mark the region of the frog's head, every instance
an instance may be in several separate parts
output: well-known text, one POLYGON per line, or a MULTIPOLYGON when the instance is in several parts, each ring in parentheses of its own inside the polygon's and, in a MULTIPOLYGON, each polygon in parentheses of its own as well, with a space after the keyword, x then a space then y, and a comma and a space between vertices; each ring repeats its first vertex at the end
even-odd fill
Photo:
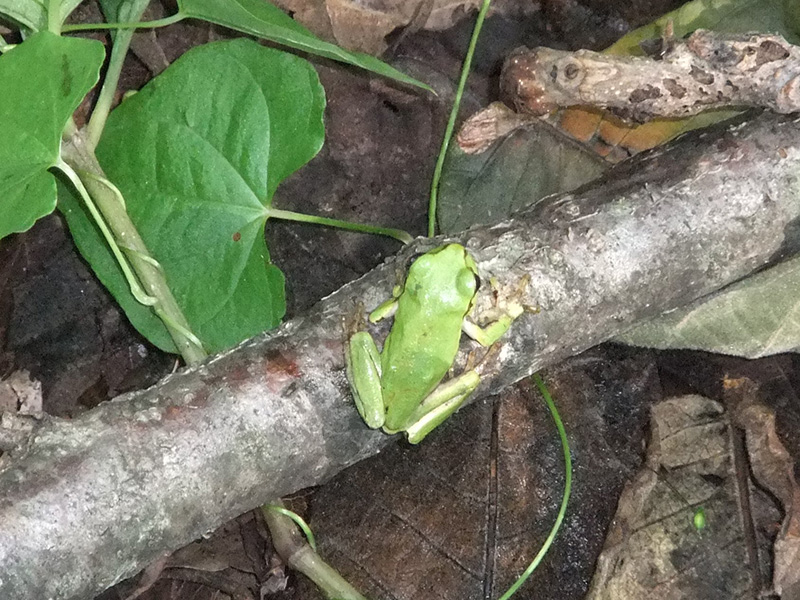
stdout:
POLYGON ((409 270, 406 287, 410 292, 431 297, 436 302, 449 305, 470 312, 480 282, 476 263, 463 246, 459 244, 449 244, 434 249, 422 255, 414 262, 409 270))

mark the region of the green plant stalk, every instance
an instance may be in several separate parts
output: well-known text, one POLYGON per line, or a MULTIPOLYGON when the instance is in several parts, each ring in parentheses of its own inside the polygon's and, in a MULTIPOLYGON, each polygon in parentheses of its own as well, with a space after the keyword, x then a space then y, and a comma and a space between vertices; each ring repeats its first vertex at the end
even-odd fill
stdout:
POLYGON ((432 181, 428 213, 428 237, 434 237, 436 228, 436 216, 439 184, 450 141, 452 137, 459 110, 462 97, 471 68, 471 64, 481 29, 490 5, 491 0, 483 0, 472 34, 466 55, 463 64, 460 78, 447 124, 439 154, 437 160, 432 181))
POLYGON ((357 232, 382 235, 391 237, 405 244, 410 244, 413 240, 412 236, 403 230, 361 224, 330 218, 299 213, 273 208, 267 208, 268 217, 270 218, 315 224, 343 229, 357 232))
POLYGON ((61 35, 60 9, 61 0, 49 0, 48 5, 48 31, 57 35, 61 35))
MULTIPOLYGON (((122 67, 135 31, 134 29, 124 29, 117 32, 113 39, 113 44, 104 80, 93 111, 86 127, 86 137, 89 148, 93 151, 97 146, 112 106, 117 88, 122 67)), ((144 3, 134 18, 140 18, 148 4, 144 3)))
POLYGON ((140 28, 159 28, 174 24, 186 18, 180 11, 174 15, 160 19, 142 22, 105 23, 71 24, 63 25, 62 32, 69 32, 91 30, 103 30, 112 29, 123 30, 128 29, 132 30, 140 28))
POLYGON ((125 207, 111 187, 104 183, 105 176, 93 153, 87 147, 86 142, 81 134, 77 134, 61 147, 63 160, 79 174, 83 183, 115 238, 120 241, 119 245, 129 251, 128 258, 147 295, 157 299, 154 309, 162 320, 187 364, 194 364, 203 360, 207 355, 204 349, 200 346, 170 289, 163 272, 157 262, 153 259, 126 211, 125 207))
MULTIPOLYGON (((143 305, 153 307, 158 303, 158 299, 145 293, 130 266, 122 250, 117 243, 77 172, 67 163, 61 161, 54 166, 63 173, 71 182, 83 200, 91 216, 100 230, 116 259, 119 265, 135 299, 143 305)), ((89 177, 88 173, 83 172, 85 177, 89 177)))
POLYGON ((105 78, 94 109, 86 127, 86 133, 87 143, 93 151, 96 147, 102 134, 107 118, 110 113, 122 68, 134 31, 130 30, 121 30, 116 36, 113 45, 105 78))
MULTIPOLYGON (((303 518, 293 511, 286 509, 281 500, 280 504, 268 504, 262 505, 262 510, 269 510, 274 511, 289 518, 302 532, 312 550, 316 552, 317 549, 316 542, 313 532, 303 518)), ((291 526, 287 522, 286 526, 291 526)))
POLYGON ((561 440, 565 464, 565 482, 561 505, 555 521, 545 541, 537 554, 524 572, 506 592, 497 600, 509 600, 515 592, 519 589, 538 566, 551 546, 560 528, 565 516, 567 506, 571 492, 572 480, 572 463, 567 435, 562 421, 549 391, 541 378, 538 374, 533 374, 532 378, 543 397, 547 405, 557 429, 561 440))
POLYGON ((273 545, 278 553, 286 562, 290 568, 303 574, 314 582, 317 586, 329 599, 346 600, 367 600, 334 569, 320 558, 310 545, 304 541, 294 524, 292 519, 284 514, 285 507, 279 501, 272 505, 262 505, 262 513, 271 532, 273 545), (278 512, 277 508, 284 509, 278 512))

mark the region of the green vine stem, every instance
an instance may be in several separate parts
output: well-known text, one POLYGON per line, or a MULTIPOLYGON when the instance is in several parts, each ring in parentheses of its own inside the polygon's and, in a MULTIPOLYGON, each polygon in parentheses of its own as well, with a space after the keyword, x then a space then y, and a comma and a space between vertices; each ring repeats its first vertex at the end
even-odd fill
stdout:
POLYGON ((113 103, 121 71, 133 34, 133 30, 123 30, 118 33, 114 42, 109 61, 106 75, 95 106, 86 128, 87 145, 93 150, 99 141, 113 103))
MULTIPOLYGON (((117 89, 120 75, 135 29, 124 29, 116 32, 113 38, 113 44, 104 80, 93 111, 86 127, 86 136, 89 147, 93 150, 97 146, 112 106, 117 89)), ((134 19, 140 18, 147 6, 147 2, 138 1, 138 7, 134 1, 122 6, 121 10, 129 9, 129 16, 134 19)))
POLYGON ((394 238, 404 244, 407 244, 413 241, 412 236, 403 230, 361 224, 318 216, 304 214, 273 208, 267 208, 269 218, 316 224, 364 233, 382 235, 394 238))
POLYGON ((187 364, 196 364, 208 355, 191 332, 191 328, 172 294, 160 265, 153 259, 126 211, 125 206, 118 191, 107 180, 100 166, 82 134, 78 133, 62 146, 62 160, 77 173, 119 246, 127 251, 128 259, 142 286, 146 295, 155 299, 154 310, 162 320, 187 364))
POLYGON ((57 35, 60 35, 61 31, 61 18, 60 14, 61 0, 49 0, 47 7, 48 31, 57 35))
POLYGON ((466 55, 463 64, 460 78, 449 117, 435 168, 431 186, 428 214, 428 238, 436 235, 436 216, 439 185, 450 141, 452 137, 460 106, 461 100, 471 68, 471 64, 481 29, 490 5, 491 0, 483 0, 472 34, 466 55))
POLYGON ((269 510, 274 511, 287 517, 301 530, 312 550, 316 552, 317 549, 315 537, 312 531, 306 522, 301 516, 294 512, 285 508, 281 500, 278 504, 274 503, 262 505, 262 510, 269 510))
POLYGON ((558 514, 550 531, 539 551, 526 569, 506 592, 497 600, 509 600, 513 595, 524 583, 538 566, 550 548, 563 522, 571 492, 572 480, 572 463, 568 440, 565 428, 549 391, 540 375, 535 373, 531 377, 541 394, 550 412, 557 429, 562 445, 565 464, 565 477, 564 490, 558 514))
POLYGON ((323 591, 327 598, 339 600, 367 600, 334 569, 320 558, 316 552, 304 539, 299 532, 292 519, 284 514, 285 508, 281 501, 262 506, 262 513, 271 532, 273 545, 278 553, 286 562, 290 568, 304 574, 315 583, 319 589, 323 591))
POLYGON ((100 230, 116 259, 130 288, 132 294, 137 301, 143 305, 153 307, 158 303, 158 299, 145 293, 118 244, 102 217, 78 173, 70 165, 60 160, 55 166, 60 171, 69 179, 83 200, 91 216, 100 230))
POLYGON ((65 32, 69 32, 91 30, 96 30, 119 29, 117 30, 144 28, 158 28, 168 26, 180 22, 186 16, 179 12, 174 15, 160 19, 142 22, 106 23, 96 23, 72 24, 64 25, 62 29, 65 32))

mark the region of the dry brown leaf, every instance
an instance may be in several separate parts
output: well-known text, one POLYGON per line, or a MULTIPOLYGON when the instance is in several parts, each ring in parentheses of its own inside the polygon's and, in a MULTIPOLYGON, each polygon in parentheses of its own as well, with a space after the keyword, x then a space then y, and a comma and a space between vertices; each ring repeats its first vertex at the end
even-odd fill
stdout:
POLYGON ((294 18, 316 34, 349 50, 358 51, 380 56, 388 46, 385 37, 394 30, 408 26, 421 13, 429 12, 428 17, 421 27, 425 29, 441 30, 449 27, 462 16, 480 5, 479 0, 433 0, 432 5, 425 6, 431 0, 374 0, 366 2, 355 2, 351 0, 318 0, 314 2, 303 0, 278 0, 275 4, 292 14, 294 18))
POLYGON ((652 408, 652 440, 648 449, 646 464, 622 494, 616 516, 600 558, 587 600, 618 600, 738 598, 753 594, 755 578, 748 567, 748 557, 737 503, 738 493, 733 458, 729 448, 729 425, 719 403, 700 396, 692 395, 665 400, 652 408), (707 528, 698 531, 693 524, 695 509, 703 507, 707 520, 707 528))
MULTIPOLYGON (((386 36, 396 30, 403 28, 441 31, 447 29, 469 14, 473 14, 481 4, 480 0, 372 0, 364 1, 342 0, 277 0, 276 4, 317 35, 349 50, 360 51, 380 56, 387 48, 386 36)), ((538 10, 538 3, 521 3, 517 0, 497 0, 492 4, 491 13, 512 13, 519 16, 532 14, 538 10)))
POLYGON ((463 124, 457 135, 456 140, 461 150, 468 154, 476 154, 484 152, 497 140, 507 135, 513 130, 531 123, 537 119, 527 115, 513 111, 501 102, 493 102, 489 106, 470 116, 463 124))
POLYGON ((785 513, 782 526, 774 545, 774 558, 773 591, 785 598, 796 598, 800 592, 800 489, 794 477, 794 461, 780 440, 775 427, 775 415, 771 408, 758 404, 743 405, 737 412, 737 421, 746 431, 747 448, 752 472, 758 483, 770 491, 780 502, 785 513))

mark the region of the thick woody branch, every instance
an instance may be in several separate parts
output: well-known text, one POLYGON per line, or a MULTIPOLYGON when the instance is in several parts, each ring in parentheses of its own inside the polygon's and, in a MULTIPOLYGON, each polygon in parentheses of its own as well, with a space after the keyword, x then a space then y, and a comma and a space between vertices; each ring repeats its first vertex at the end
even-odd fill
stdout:
POLYGON ((581 105, 608 109, 621 117, 641 121, 654 117, 686 117, 709 109, 727 107, 766 107, 780 113, 800 112, 800 48, 792 45, 778 35, 751 34, 727 37, 713 32, 698 30, 685 41, 664 40, 665 49, 660 59, 613 55, 581 50, 573 53, 545 48, 516 50, 504 64, 501 85, 506 102, 520 111, 540 116, 557 108, 581 105))
MULTIPOLYGON (((376 453, 390 438, 366 429, 354 409, 343 371, 343 321, 360 301, 369 309, 387 297, 411 254, 441 241, 418 241, 401 256, 323 300, 311 313, 171 377, 150 389, 121 397, 70 421, 46 418, 23 446, 6 456, 0 479, 0 599, 87 598, 157 558, 267 500, 324 481, 347 466, 376 453)), ((540 368, 610 338, 632 324, 712 292, 794 251, 800 241, 800 123, 790 118, 761 115, 748 124, 686 137, 670 148, 649 153, 611 171, 602 182, 577 193, 555 197, 495 226, 474 228, 458 237, 475 256, 485 280, 495 276, 501 290, 517 287, 523 274, 532 276, 524 302, 541 310, 521 316, 485 363, 478 397, 490 394, 540 368)), ((462 358, 472 347, 465 340, 462 358)))

